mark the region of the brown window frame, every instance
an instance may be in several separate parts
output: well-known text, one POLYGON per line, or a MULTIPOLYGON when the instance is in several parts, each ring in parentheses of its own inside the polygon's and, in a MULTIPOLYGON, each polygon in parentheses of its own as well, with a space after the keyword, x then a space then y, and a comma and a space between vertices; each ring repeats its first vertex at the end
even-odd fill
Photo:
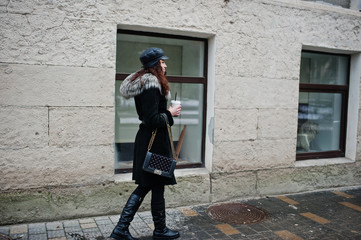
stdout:
POLYGON ((337 54, 324 52, 303 50, 302 52, 309 53, 317 53, 327 55, 340 56, 344 56, 348 57, 348 64, 347 81, 346 85, 331 85, 321 84, 301 83, 300 81, 299 88, 299 92, 306 92, 329 93, 337 93, 341 94, 342 98, 341 124, 340 133, 340 141, 339 150, 333 151, 327 151, 307 153, 296 153, 296 159, 297 161, 301 160, 318 159, 330 158, 345 157, 346 145, 347 116, 348 108, 349 86, 350 68, 351 56, 344 54, 337 54))
MULTIPOLYGON (((203 84, 203 101, 202 132, 201 155, 201 162, 184 164, 180 165, 176 165, 176 169, 191 168, 200 168, 205 166, 205 144, 206 124, 207 102, 207 77, 208 55, 208 39, 178 35, 159 33, 139 31, 130 30, 118 29, 116 34, 128 34, 146 36, 150 36, 164 38, 180 39, 200 41, 204 42, 204 60, 203 77, 188 77, 166 75, 169 82, 178 83, 203 84)), ((121 81, 125 79, 130 73, 126 73, 116 72, 115 77, 115 81, 121 81)), ((132 168, 116 168, 114 171, 115 174, 118 174, 132 172, 132 168)))

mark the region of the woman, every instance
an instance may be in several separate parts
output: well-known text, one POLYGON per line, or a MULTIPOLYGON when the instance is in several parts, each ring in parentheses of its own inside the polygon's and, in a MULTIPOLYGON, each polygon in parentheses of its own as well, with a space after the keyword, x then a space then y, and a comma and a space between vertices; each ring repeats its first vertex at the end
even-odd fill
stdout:
POLYGON ((125 239, 130 240, 134 239, 129 232, 129 225, 147 193, 152 190, 151 205, 151 211, 155 228, 153 234, 153 239, 174 239, 180 236, 179 232, 171 230, 166 227, 165 212, 164 186, 176 184, 175 177, 167 178, 149 173, 142 170, 143 163, 145 158, 149 141, 153 130, 158 129, 151 151, 166 156, 171 156, 171 151, 169 137, 167 129, 166 121, 160 114, 165 113, 171 127, 173 124, 173 117, 179 116, 181 109, 180 105, 174 109, 171 105, 167 111, 167 100, 170 99, 170 91, 168 82, 165 76, 167 66, 164 60, 168 59, 160 48, 148 48, 140 55, 140 60, 143 65, 142 69, 132 74, 125 79, 120 88, 121 95, 126 98, 134 97, 137 113, 141 122, 135 141, 133 168, 133 179, 138 186, 129 198, 120 217, 119 221, 111 235, 112 238, 119 240, 125 239))

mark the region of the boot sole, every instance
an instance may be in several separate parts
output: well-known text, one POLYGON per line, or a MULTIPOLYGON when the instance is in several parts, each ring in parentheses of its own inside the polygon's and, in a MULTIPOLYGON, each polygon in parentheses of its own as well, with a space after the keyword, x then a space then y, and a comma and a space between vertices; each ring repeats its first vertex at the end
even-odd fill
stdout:
POLYGON ((153 235, 153 239, 156 240, 163 240, 176 239, 180 237, 180 234, 176 235, 178 236, 168 237, 154 237, 153 235))

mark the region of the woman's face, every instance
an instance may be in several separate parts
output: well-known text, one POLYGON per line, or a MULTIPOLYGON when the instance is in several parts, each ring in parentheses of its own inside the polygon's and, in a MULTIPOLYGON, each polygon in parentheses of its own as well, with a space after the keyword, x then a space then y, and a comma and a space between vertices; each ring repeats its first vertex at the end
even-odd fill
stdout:
POLYGON ((160 64, 162 69, 163 74, 166 74, 166 70, 167 66, 164 60, 160 60, 160 64))

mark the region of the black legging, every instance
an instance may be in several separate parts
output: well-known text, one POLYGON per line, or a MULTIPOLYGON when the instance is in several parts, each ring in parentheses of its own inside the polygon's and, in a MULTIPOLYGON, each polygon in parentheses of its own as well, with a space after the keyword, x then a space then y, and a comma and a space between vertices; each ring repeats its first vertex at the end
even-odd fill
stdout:
POLYGON ((155 186, 151 187, 146 187, 138 185, 138 187, 134 190, 133 194, 135 194, 139 196, 143 199, 149 192, 150 191, 152 191, 151 201, 151 205, 155 205, 162 204, 164 201, 164 185, 155 186))

